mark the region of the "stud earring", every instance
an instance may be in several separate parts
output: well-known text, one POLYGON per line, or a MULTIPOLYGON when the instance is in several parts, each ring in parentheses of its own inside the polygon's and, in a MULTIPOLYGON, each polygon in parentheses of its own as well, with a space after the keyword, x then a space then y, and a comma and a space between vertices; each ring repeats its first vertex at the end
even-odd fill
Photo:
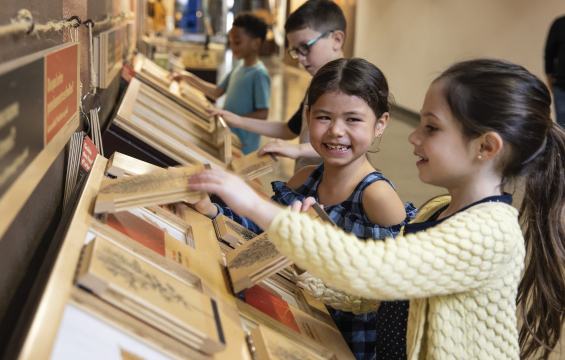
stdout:
POLYGON ((481 159, 483 157, 480 155, 479 154, 478 159, 481 159))

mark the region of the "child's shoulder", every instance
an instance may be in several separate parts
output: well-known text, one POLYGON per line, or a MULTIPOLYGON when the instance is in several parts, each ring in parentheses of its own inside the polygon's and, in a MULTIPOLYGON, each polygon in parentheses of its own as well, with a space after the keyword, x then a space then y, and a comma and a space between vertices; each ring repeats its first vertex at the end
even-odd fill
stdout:
POLYGON ((362 197, 362 202, 366 217, 372 223, 383 226, 388 226, 397 225, 406 219, 406 211, 402 202, 394 189, 388 181, 375 181, 366 188, 362 197))
POLYGON ((307 181, 309 177, 316 168, 318 166, 314 165, 310 165, 304 167, 295 173, 287 183, 286 186, 292 190, 295 190, 307 181))

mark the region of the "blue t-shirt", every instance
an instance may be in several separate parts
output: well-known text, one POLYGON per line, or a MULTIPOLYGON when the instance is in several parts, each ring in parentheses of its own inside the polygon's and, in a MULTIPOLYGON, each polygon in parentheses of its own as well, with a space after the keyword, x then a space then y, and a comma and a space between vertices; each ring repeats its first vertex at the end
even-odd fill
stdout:
MULTIPOLYGON (((224 109, 239 115, 245 115, 257 110, 269 108, 270 90, 270 79, 266 68, 262 62, 259 61, 254 65, 250 67, 243 66, 243 60, 240 60, 219 86, 223 90, 226 95, 224 109)), ((258 150, 259 146, 260 135, 238 128, 231 128, 232 132, 236 134, 243 143, 242 152, 245 154, 258 150)))

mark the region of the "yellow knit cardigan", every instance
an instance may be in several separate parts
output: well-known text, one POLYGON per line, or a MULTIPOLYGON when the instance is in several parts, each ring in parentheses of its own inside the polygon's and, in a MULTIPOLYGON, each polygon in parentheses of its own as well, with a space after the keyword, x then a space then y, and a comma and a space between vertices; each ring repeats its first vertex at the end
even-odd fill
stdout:
MULTIPOLYGON (((361 240, 329 225, 310 220, 307 215, 283 211, 275 217, 269 229, 268 237, 281 252, 298 265, 307 269, 312 276, 322 278, 329 286, 321 290, 332 293, 334 287, 343 290, 328 296, 338 309, 340 296, 346 304, 345 311, 353 300, 358 313, 376 309, 379 300, 410 299, 410 304, 407 334, 407 351, 409 360, 432 359, 519 359, 519 352, 516 307, 517 288, 524 262, 525 250, 523 236, 517 219, 518 211, 504 203, 482 203, 454 215, 432 228, 419 232, 381 241, 361 240)), ((449 197, 439 197, 427 204, 413 222, 423 222, 449 202, 449 197)))

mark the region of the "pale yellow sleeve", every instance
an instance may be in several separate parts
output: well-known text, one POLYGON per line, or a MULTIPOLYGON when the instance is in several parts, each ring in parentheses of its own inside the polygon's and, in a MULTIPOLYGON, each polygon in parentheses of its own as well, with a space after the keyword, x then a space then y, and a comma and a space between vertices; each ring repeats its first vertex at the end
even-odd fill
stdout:
POLYGON ((514 279, 516 274, 507 273, 518 271, 522 268, 525 253, 522 234, 517 219, 517 210, 505 204, 488 203, 476 206, 466 211, 456 214, 438 225, 425 231, 383 240, 361 240, 329 225, 312 220, 306 215, 285 210, 275 217, 269 229, 269 239, 276 244, 278 250, 302 268, 307 269, 312 276, 317 277, 343 291, 367 298, 385 300, 404 299, 457 293, 484 286, 494 279, 514 279))

